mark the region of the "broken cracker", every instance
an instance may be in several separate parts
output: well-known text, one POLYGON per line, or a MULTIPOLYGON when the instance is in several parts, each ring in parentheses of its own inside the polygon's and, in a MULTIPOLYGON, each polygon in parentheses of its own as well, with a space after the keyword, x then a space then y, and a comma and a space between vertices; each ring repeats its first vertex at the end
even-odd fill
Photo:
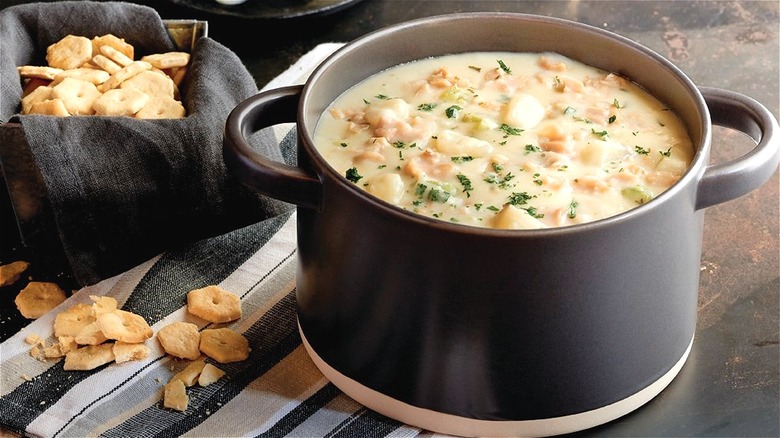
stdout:
POLYGON ((64 71, 63 69, 47 66, 37 66, 25 65, 17 67, 17 70, 21 78, 36 78, 40 79, 53 80, 56 76, 64 71))
POLYGON ((167 52, 165 53, 154 54, 143 56, 141 60, 149 63, 153 66, 162 70, 177 67, 181 67, 186 66, 189 62, 190 54, 185 52, 167 52))
POLYGON ((61 336, 57 338, 61 348, 62 352, 66 354, 71 351, 77 349, 79 347, 75 340, 74 336, 61 336))
POLYGON ((110 339, 102 331, 97 321, 94 321, 83 328, 74 336, 75 342, 80 345, 98 345, 110 339))
POLYGON ((113 344, 112 351, 114 355, 116 363, 121 363, 129 361, 133 361, 142 360, 148 357, 150 353, 149 347, 142 343, 129 343, 118 341, 113 344))
POLYGON ((182 381, 177 379, 173 379, 165 385, 163 400, 164 407, 184 412, 188 406, 189 398, 186 393, 186 389, 182 381))
POLYGON ((116 299, 112 297, 108 296, 100 296, 90 295, 90 299, 94 302, 91 307, 92 315, 96 318, 104 313, 112 312, 118 309, 118 303, 116 299))
POLYGON ((70 370, 91 370, 114 361, 113 346, 112 341, 98 345, 91 345, 79 348, 75 350, 71 351, 66 354, 63 369, 67 371, 70 370))
POLYGON ((44 346, 42 351, 44 359, 58 359, 65 356, 67 352, 63 351, 61 344, 57 342, 50 345, 44 346))
POLYGON ((184 369, 173 376, 171 380, 177 379, 182 381, 186 387, 190 387, 194 385, 198 380, 200 375, 206 364, 204 359, 199 359, 187 365, 184 369))
POLYGON ((21 110, 22 114, 29 114, 34 104, 48 100, 52 99, 53 89, 48 86, 40 86, 31 92, 26 96, 22 98, 21 103, 21 110))
POLYGON ((70 114, 61 99, 55 98, 33 103, 29 109, 28 114, 46 115, 63 117, 70 116, 70 114))
POLYGON ((248 358, 250 350, 247 338, 241 334, 229 328, 220 328, 216 329, 206 329, 201 333, 200 346, 200 351, 220 363, 229 363, 244 360, 248 358))
POLYGON ((0 286, 5 286, 10 285, 14 283, 19 279, 21 275, 29 266, 29 262, 23 261, 15 261, 10 263, 0 266, 0 286))
POLYGON ((217 381, 226 374, 223 370, 211 364, 206 364, 200 373, 198 377, 198 382, 199 386, 206 386, 211 384, 217 381))

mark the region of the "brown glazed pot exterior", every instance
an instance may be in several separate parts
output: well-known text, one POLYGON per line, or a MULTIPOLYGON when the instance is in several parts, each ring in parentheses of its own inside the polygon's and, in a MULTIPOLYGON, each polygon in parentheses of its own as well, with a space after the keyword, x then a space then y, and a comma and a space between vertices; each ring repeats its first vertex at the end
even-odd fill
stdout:
POLYGON ((297 302, 300 330, 309 353, 327 377, 354 399, 388 416, 434 431, 466 435, 548 435, 580 430, 614 419, 646 403, 673 379, 687 358, 695 331, 704 208, 738 197, 763 184, 778 167, 777 122, 765 108, 748 97, 717 89, 699 89, 671 63, 643 46, 607 31, 559 19, 518 14, 488 13, 448 15, 417 20, 374 32, 345 46, 321 65, 303 87, 287 87, 258 94, 239 105, 226 121, 225 162, 244 182, 258 191, 298 204, 298 256, 297 302), (682 118, 698 151, 690 169, 676 185, 647 204, 617 216, 588 224, 546 230, 497 230, 468 227, 415 215, 379 200, 355 186, 327 165, 312 144, 312 134, 321 113, 338 95, 367 76, 397 64, 429 56, 472 51, 555 52, 630 78, 664 102, 682 118), (297 122, 299 167, 273 162, 252 152, 245 138, 258 129, 282 122, 297 122), (708 166, 712 122, 742 130, 759 143, 753 151, 729 163, 708 166))

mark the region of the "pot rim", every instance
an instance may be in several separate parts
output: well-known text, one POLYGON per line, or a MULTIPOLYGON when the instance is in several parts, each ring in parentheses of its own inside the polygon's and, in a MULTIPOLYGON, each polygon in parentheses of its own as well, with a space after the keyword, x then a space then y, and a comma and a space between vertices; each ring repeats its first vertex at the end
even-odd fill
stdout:
MULTIPOLYGON (((516 238, 564 235, 576 232, 595 231, 633 220, 650 213, 653 209, 675 196, 690 184, 696 184, 701 177, 709 157, 712 125, 709 110, 698 87, 683 71, 668 59, 646 46, 614 32, 581 22, 562 18, 515 12, 464 12, 436 15, 402 22, 373 31, 347 43, 329 56, 315 68, 303 86, 297 112, 297 133, 300 144, 317 163, 319 179, 327 178, 358 197, 369 206, 394 217, 443 231, 455 233, 483 235, 487 237, 512 237, 516 238), (327 70, 338 64, 342 57, 366 44, 386 38, 410 28, 433 25, 444 22, 481 20, 500 19, 540 22, 550 26, 574 27, 578 32, 594 34, 601 38, 614 41, 652 60, 658 67, 671 73, 688 91, 688 96, 695 104, 699 126, 686 125, 686 130, 695 148, 694 155, 686 171, 678 181, 646 203, 614 215, 584 223, 539 229, 499 229, 456 223, 419 214, 383 200, 356 186, 335 170, 318 151, 309 132, 316 127, 304 128, 306 108, 311 95, 316 92, 317 83, 327 70), (699 127, 700 133, 698 140, 691 131, 699 127)), ((621 75, 644 89, 643 85, 632 78, 621 75)), ((683 115, 676 111, 677 116, 683 120, 683 115)), ((690 203, 695 210, 695 198, 690 203)), ((411 57, 407 62, 417 60, 411 57)), ((436 57, 448 54, 443 52, 436 57)))

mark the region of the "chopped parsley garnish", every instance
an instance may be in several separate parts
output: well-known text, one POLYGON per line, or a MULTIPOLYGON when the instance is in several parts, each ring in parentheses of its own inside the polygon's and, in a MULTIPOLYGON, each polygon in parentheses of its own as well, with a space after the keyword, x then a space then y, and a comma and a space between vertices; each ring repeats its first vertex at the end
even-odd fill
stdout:
POLYGON ((494 174, 490 173, 482 180, 491 184, 497 184, 499 188, 504 189, 515 186, 514 184, 510 184, 509 181, 513 180, 515 176, 511 173, 507 174, 503 178, 499 178, 499 175, 494 174))
POLYGON ((609 135, 607 131, 606 130, 598 131, 592 128, 591 130, 592 134, 593 134, 603 139, 606 139, 608 136, 609 135))
POLYGON ((465 192, 468 198, 469 196, 470 198, 470 193, 473 189, 473 187, 471 181, 466 175, 458 173, 456 176, 461 184, 463 185, 463 192, 465 192))
POLYGON ((451 157, 451 161, 455 162, 456 163, 463 163, 471 161, 475 158, 471 156, 453 156, 455 157, 451 157))
POLYGON ((523 131, 523 129, 512 127, 506 124, 501 124, 500 128, 499 129, 503 132, 508 135, 520 135, 523 131))
POLYGON ((346 178, 351 182, 356 183, 361 179, 363 178, 359 173, 356 167, 351 167, 353 168, 348 169, 345 174, 346 178))
POLYGON ((499 188, 504 189, 511 187, 514 187, 514 184, 510 184, 509 181, 513 179, 514 179, 515 175, 514 176, 511 172, 504 177, 503 181, 499 184, 499 188))
POLYGON ((571 219, 573 219, 577 216, 576 209, 579 205, 576 200, 572 200, 569 205, 568 210, 567 216, 571 219))
POLYGON ((380 100, 389 100, 390 98, 389 96, 382 94, 378 94, 380 95, 376 95, 375 97, 380 100))
POLYGON ((530 195, 526 192, 513 192, 508 199, 508 204, 513 205, 520 205, 527 204, 528 201, 534 197, 530 195))
POLYGON ((462 109, 460 106, 456 105, 452 105, 445 110, 445 113, 448 118, 457 118, 458 114, 462 109))
POLYGON ((616 120, 616 115, 611 115, 608 120, 608 123, 611 124, 615 122, 616 120))
POLYGON ((499 59, 497 61, 500 67, 505 73, 510 74, 512 73, 511 68, 507 66, 504 62, 504 61, 499 59))
POLYGON ((340 146, 345 148, 348 147, 348 144, 344 142, 343 142, 339 144, 341 145, 340 146))
POLYGON ((620 109, 622 106, 620 102, 619 102, 617 98, 616 97, 613 101, 613 106, 618 109, 620 109))
POLYGON ((636 153, 641 155, 645 155, 649 154, 650 150, 648 149, 643 148, 637 145, 635 147, 635 151, 636 153))
POLYGON ((418 106, 417 109, 421 111, 426 111, 428 112, 433 110, 437 105, 434 103, 423 103, 418 106))
POLYGON ((672 150, 671 146, 668 150, 664 151, 659 151, 659 155, 660 154, 664 157, 670 157, 671 155, 671 148, 672 150))
POLYGON ((416 143, 409 144, 403 141, 399 140, 393 143, 392 142, 392 146, 398 149, 401 149, 409 147, 410 148, 416 147, 416 143))
POLYGON ((470 65, 467 67, 478 72, 481 72, 481 68, 477 66, 470 65))
POLYGON ((442 186, 434 181, 430 186, 426 184, 419 183, 415 186, 414 193, 417 199, 417 200, 412 203, 416 206, 419 206, 423 204, 423 199, 435 202, 443 203, 447 201, 451 195, 449 189, 442 186))
POLYGON ((528 214, 535 218, 539 219, 544 217, 544 214, 538 212, 536 208, 531 206, 527 208, 523 208, 528 214))
POLYGON ((570 106, 568 106, 564 109, 563 114, 565 115, 569 115, 575 113, 576 113, 576 109, 570 106))
POLYGON ((526 144, 525 147, 526 154, 534 152, 540 152, 541 150, 541 148, 539 146, 531 144, 526 144))
POLYGON ((428 199, 434 202, 438 202, 443 203, 447 201, 451 194, 439 188, 431 188, 428 194, 428 199))

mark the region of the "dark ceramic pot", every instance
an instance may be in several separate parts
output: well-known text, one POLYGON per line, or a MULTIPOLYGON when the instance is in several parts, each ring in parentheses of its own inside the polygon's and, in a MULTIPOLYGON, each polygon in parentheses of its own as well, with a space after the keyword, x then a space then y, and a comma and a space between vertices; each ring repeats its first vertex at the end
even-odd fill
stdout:
POLYGON ((307 351, 324 375, 353 399, 389 417, 433 431, 462 435, 553 435, 585 429, 615 419, 645 404, 667 386, 685 363, 694 338, 704 209, 745 194, 767 181, 778 167, 777 122, 766 108, 746 96, 722 90, 698 88, 668 60, 637 43, 604 30, 560 19, 505 13, 447 15, 411 21, 373 32, 343 47, 317 68, 305 85, 265 91, 241 103, 227 119, 223 151, 228 167, 248 185, 260 192, 298 205, 298 256, 297 301, 300 332, 307 351), (555 52, 634 80, 681 116, 697 151, 691 167, 675 186, 643 206, 605 220, 563 228, 525 231, 472 228, 416 215, 372 197, 331 168, 312 145, 312 133, 321 114, 336 97, 363 78, 400 63, 435 55, 474 51, 555 52), (299 167, 285 165, 255 154, 245 138, 259 129, 282 122, 297 122, 299 167), (731 162, 708 165, 712 123, 744 131, 758 143, 754 150, 731 162))

